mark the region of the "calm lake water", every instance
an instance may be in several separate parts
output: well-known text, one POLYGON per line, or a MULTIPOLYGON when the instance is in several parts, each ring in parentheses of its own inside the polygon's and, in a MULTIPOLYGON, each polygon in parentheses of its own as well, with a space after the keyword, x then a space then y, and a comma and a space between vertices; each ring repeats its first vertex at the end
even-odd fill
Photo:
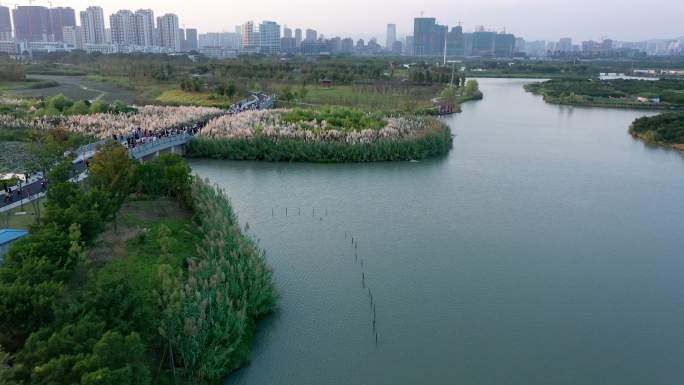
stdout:
POLYGON ((525 80, 480 80, 485 100, 464 105, 462 114, 447 119, 456 135, 453 151, 446 158, 414 163, 327 165, 208 161, 192 161, 192 169, 228 190, 240 219, 267 252, 282 299, 278 313, 260 323, 250 366, 229 377, 227 384, 264 385, 386 384, 543 385, 670 385, 684 382, 684 156, 678 152, 648 146, 627 134, 629 123, 646 112, 562 107, 547 104, 522 89, 525 80), (369 288, 375 305, 375 334, 369 288))

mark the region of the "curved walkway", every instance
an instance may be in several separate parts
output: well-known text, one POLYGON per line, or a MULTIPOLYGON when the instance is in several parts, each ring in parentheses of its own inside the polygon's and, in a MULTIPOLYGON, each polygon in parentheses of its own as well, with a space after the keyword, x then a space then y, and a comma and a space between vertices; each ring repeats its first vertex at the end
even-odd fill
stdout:
MULTIPOLYGON (((128 138, 120 138, 119 142, 128 148, 131 158, 139 160, 167 149, 187 144, 197 132, 201 130, 209 121, 204 121, 181 129, 168 131, 165 135, 154 135, 146 137, 137 137, 132 141, 128 138), (132 142, 132 147, 128 145, 132 142)), ((44 196, 47 189, 42 173, 37 173, 27 181, 13 186, 0 186, 4 189, 0 193, 0 213, 14 209, 44 196), (9 195, 5 196, 5 187, 10 191, 9 195)), ((94 157, 98 149, 108 141, 103 140, 80 147, 74 151, 73 169, 74 181, 84 180, 87 175, 87 166, 88 160, 94 157)), ((262 92, 251 92, 251 98, 235 104, 227 113, 234 114, 249 110, 269 109, 275 107, 275 100, 270 96, 262 92)))

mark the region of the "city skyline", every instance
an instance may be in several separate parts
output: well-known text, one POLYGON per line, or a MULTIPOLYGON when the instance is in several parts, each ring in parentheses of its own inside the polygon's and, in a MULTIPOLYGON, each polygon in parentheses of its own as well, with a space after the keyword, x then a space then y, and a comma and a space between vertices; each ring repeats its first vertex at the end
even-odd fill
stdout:
MULTIPOLYGON (((394 1, 390 10, 386 3, 354 0, 338 5, 320 3, 308 0, 292 0, 286 3, 268 1, 268 7, 246 5, 235 8, 226 7, 225 12, 217 12, 217 6, 205 0, 191 2, 166 2, 158 0, 149 0, 144 5, 128 0, 116 1, 108 0, 96 1, 75 0, 52 2, 53 7, 72 7, 78 12, 94 5, 102 7, 107 17, 123 9, 152 8, 156 14, 174 13, 178 15, 181 28, 196 28, 201 32, 228 32, 234 30, 234 25, 241 25, 247 20, 275 20, 282 26, 286 25, 292 28, 311 28, 327 36, 348 36, 367 39, 374 37, 384 44, 387 24, 396 24, 397 37, 412 35, 413 17, 437 15, 442 23, 449 25, 463 24, 464 31, 472 31, 481 25, 492 31, 511 31, 529 40, 557 40, 568 35, 577 40, 599 40, 603 37, 624 41, 637 41, 675 38, 684 36, 684 30, 679 19, 684 12, 684 2, 661 0, 649 7, 661 10, 657 18, 643 19, 642 4, 632 0, 622 1, 592 2, 581 0, 573 2, 572 6, 561 4, 551 4, 537 0, 495 0, 482 4, 473 0, 468 0, 453 4, 435 0, 427 0, 418 5, 404 0, 394 1), (612 18, 608 25, 605 16, 619 9, 619 23, 612 18), (291 12, 300 7, 308 12, 291 12), (331 12, 335 14, 334 18, 325 17, 331 12)), ((33 5, 49 7, 48 1, 32 1, 33 5)), ((28 5, 30 1, 17 1, 17 5, 28 5)))
POLYGON ((603 37, 599 39, 584 40, 570 34, 557 40, 533 40, 525 37, 521 32, 504 28, 488 28, 483 25, 470 29, 464 28, 462 20, 452 24, 447 18, 421 15, 412 19, 414 25, 401 34, 395 23, 387 23, 384 33, 369 39, 359 38, 359 34, 330 34, 309 27, 280 24, 280 19, 249 19, 233 28, 233 32, 213 32, 192 28, 177 14, 165 10, 156 14, 154 9, 120 9, 110 14, 103 6, 91 5, 78 12, 80 25, 76 25, 76 9, 69 7, 55 7, 50 8, 42 6, 17 6, 11 10, 14 36, 10 42, 6 39, 11 34, 8 22, 10 10, 7 6, 0 7, 0 34, 5 37, 0 51, 11 54, 61 50, 83 49, 87 52, 114 53, 146 52, 151 53, 176 53, 196 50, 207 56, 219 58, 235 57, 240 54, 289 55, 312 56, 346 54, 369 55, 387 54, 449 58, 472 57, 574 57, 581 56, 590 58, 611 56, 632 57, 643 55, 682 55, 684 51, 684 37, 657 41, 641 40, 627 41, 603 37))

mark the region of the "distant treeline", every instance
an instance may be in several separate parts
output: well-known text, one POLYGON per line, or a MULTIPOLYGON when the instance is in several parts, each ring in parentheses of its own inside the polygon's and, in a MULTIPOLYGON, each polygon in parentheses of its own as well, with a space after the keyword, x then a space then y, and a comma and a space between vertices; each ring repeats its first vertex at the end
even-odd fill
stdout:
POLYGON ((626 79, 606 80, 574 79, 553 79, 545 82, 526 85, 527 90, 544 96, 548 101, 566 104, 576 104, 598 102, 603 102, 607 99, 632 98, 642 97, 650 99, 658 98, 660 103, 676 107, 684 107, 684 80, 663 79, 654 81, 626 79))

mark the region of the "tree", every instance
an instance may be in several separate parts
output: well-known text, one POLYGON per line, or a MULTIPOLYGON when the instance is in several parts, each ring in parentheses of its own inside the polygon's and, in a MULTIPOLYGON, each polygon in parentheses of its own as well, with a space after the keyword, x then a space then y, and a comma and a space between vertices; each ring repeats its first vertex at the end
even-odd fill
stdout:
POLYGON ((479 85, 477 81, 477 80, 472 79, 467 81, 465 88, 465 92, 466 94, 471 96, 477 94, 479 91, 479 85))
POLYGON ((109 142, 96 154, 91 163, 88 183, 95 189, 107 192, 109 196, 111 205, 110 209, 114 220, 114 227, 116 231, 116 213, 132 190, 132 184, 134 176, 134 167, 127 150, 120 144, 115 142, 109 142))
POLYGON ((52 168, 55 163, 63 157, 65 151, 70 144, 66 138, 69 137, 61 130, 55 130, 48 133, 39 133, 32 138, 29 150, 33 160, 32 167, 32 171, 37 171, 45 173, 52 168))
POLYGON ((110 106, 106 103, 99 99, 98 98, 90 107, 90 112, 93 113, 105 113, 110 112, 110 106))
POLYGON ((305 84, 302 84, 302 85, 299 90, 299 95, 300 101, 303 101, 306 97, 308 93, 308 90, 305 84))
POLYGON ((294 98, 294 96, 292 90, 290 86, 287 86, 283 87, 280 93, 280 96, 284 101, 289 102, 294 98))
POLYGON ((90 110, 90 104, 89 102, 84 100, 80 100, 73 104, 69 110, 68 111, 69 114, 74 115, 84 115, 89 114, 90 110))
POLYGON ((226 87, 226 96, 227 96, 231 98, 235 96, 237 92, 237 88, 235 82, 231 80, 232 81, 229 81, 226 87))
POLYGON ((139 335, 135 333, 125 336, 115 331, 107 331, 97 343, 91 356, 75 365, 75 370, 83 370, 84 373, 81 378, 81 385, 146 385, 150 383, 151 379, 149 370, 145 364, 145 347, 139 335))

